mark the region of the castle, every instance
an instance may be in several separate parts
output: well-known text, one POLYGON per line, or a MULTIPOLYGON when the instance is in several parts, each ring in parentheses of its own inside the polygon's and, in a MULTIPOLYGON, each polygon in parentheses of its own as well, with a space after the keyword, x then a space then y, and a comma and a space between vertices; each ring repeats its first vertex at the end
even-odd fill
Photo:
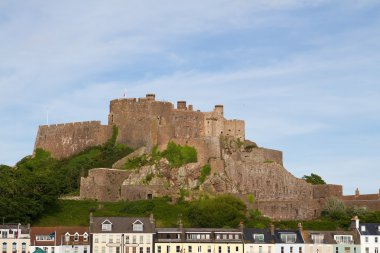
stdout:
POLYGON ((120 169, 100 168, 90 170, 89 175, 81 179, 80 194, 82 198, 97 199, 101 201, 135 200, 168 195, 176 198, 181 190, 196 191, 200 190, 216 194, 223 193, 234 194, 272 218, 279 219, 309 219, 317 217, 321 212, 325 199, 332 196, 338 197, 350 205, 368 206, 367 202, 371 201, 369 208, 380 210, 380 191, 374 199, 363 201, 359 198, 343 197, 341 185, 312 185, 293 176, 283 167, 282 152, 258 147, 245 139, 245 124, 243 120, 229 120, 224 118, 223 105, 218 105, 210 112, 195 111, 192 105, 187 105, 185 101, 178 101, 176 109, 171 102, 156 101, 154 94, 148 94, 143 98, 124 98, 111 101, 107 125, 101 125, 100 121, 85 122, 39 126, 35 147, 49 151, 55 158, 63 158, 82 151, 88 147, 104 144, 112 135, 114 125, 119 129, 116 142, 135 148, 137 155, 147 154, 155 145, 162 151, 170 141, 178 144, 192 146, 197 150, 198 162, 194 164, 189 164, 175 170, 168 169, 166 165, 146 166, 135 172, 120 169), (211 164, 211 174, 204 183, 199 182, 200 168, 206 164, 211 164), (149 174, 152 178, 148 183, 143 179, 149 174), (254 203, 248 202, 249 196, 255 197, 254 203))

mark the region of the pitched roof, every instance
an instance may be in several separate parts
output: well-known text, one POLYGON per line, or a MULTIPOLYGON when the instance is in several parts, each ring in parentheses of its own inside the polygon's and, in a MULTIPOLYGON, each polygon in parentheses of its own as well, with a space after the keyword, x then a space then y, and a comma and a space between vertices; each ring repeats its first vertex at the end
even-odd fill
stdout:
POLYGON ((270 231, 265 229, 246 228, 244 228, 244 240, 248 243, 274 243, 274 239, 270 233, 270 231), (264 235, 264 241, 259 241, 256 239, 255 241, 254 235, 256 234, 260 234, 264 235))
POLYGON ((313 244, 314 242, 312 239, 312 235, 315 234, 319 234, 323 235, 323 240, 322 244, 337 244, 337 243, 334 238, 335 235, 351 235, 353 238, 354 244, 360 244, 360 239, 357 232, 353 231, 319 231, 303 230, 302 233, 303 238, 305 243, 309 244, 313 244))
POLYGON ((89 244, 89 240, 85 241, 83 240, 83 236, 85 233, 89 234, 88 227, 31 227, 31 246, 43 246, 48 245, 46 246, 61 245, 67 244, 74 245, 85 245, 89 244), (50 235, 54 233, 54 239, 51 241, 37 241, 36 238, 37 235, 50 235), (75 232, 79 234, 79 240, 74 242, 74 236, 75 232), (65 238, 66 233, 70 234, 69 242, 65 242, 65 238))
POLYGON ((29 234, 30 230, 31 229, 27 227, 29 226, 24 225, 14 224, 8 223, 10 224, 0 224, 0 229, 10 229, 14 230, 16 229, 20 229, 22 234, 29 234))
POLYGON ((360 223, 360 225, 358 229, 361 235, 380 235, 380 223, 360 223), (365 231, 362 231, 362 226, 365 226, 365 231))
POLYGON ((275 243, 286 243, 281 240, 281 234, 296 234, 296 241, 293 243, 304 243, 302 236, 299 230, 276 230, 275 229, 273 238, 274 236, 275 243))
POLYGON ((93 217, 92 220, 93 221, 90 225, 90 233, 153 233, 155 232, 155 228, 154 224, 152 224, 149 218, 145 217, 93 217), (108 220, 111 224, 112 222, 112 230, 110 231, 102 231, 102 223, 106 220, 108 220), (141 221, 143 224, 143 231, 133 231, 133 225, 137 220, 141 221))

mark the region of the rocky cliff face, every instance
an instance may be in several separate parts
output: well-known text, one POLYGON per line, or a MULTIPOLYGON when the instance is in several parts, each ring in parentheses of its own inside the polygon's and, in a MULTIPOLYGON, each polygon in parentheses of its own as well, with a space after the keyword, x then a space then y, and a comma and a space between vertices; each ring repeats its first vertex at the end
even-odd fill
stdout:
POLYGON ((331 194, 327 185, 323 192, 301 179, 296 178, 282 166, 282 152, 258 147, 253 143, 248 141, 244 143, 231 139, 221 139, 221 158, 216 158, 210 161, 211 166, 198 163, 190 163, 174 169, 165 158, 152 162, 143 147, 115 164, 108 174, 106 170, 92 170, 87 178, 82 178, 81 191, 81 197, 106 201, 146 199, 161 196, 171 196, 174 200, 183 197, 191 199, 200 194, 213 194, 230 193, 239 196, 250 205, 253 205, 247 201, 249 196, 254 197, 255 201, 253 207, 259 208, 264 214, 276 219, 306 219, 313 218, 319 214, 322 204, 321 200, 331 194), (128 171, 114 169, 121 169, 127 160, 145 155, 148 164, 128 171), (106 183, 112 181, 113 185, 106 188, 106 183), (318 192, 318 199, 314 198, 316 188, 318 192))

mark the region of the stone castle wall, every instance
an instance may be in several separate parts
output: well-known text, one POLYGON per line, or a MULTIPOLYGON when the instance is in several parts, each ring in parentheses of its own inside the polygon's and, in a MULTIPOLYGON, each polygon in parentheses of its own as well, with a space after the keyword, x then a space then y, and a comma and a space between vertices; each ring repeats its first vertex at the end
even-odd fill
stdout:
POLYGON ((179 101, 176 109, 171 102, 155 101, 155 94, 147 94, 146 98, 133 98, 115 99, 110 102, 110 111, 108 117, 108 125, 101 125, 99 121, 83 122, 62 124, 45 126, 40 126, 38 132, 35 144, 35 148, 42 148, 52 153, 53 157, 58 158, 63 158, 82 151, 88 147, 103 144, 112 136, 112 126, 118 126, 119 132, 117 139, 117 143, 125 144, 133 148, 138 148, 144 146, 149 150, 156 145, 162 150, 165 149, 168 142, 175 139, 181 141, 185 139, 189 142, 193 142, 195 146, 200 147, 202 151, 199 153, 202 161, 207 161, 210 157, 214 157, 216 153, 210 143, 209 137, 219 137, 225 135, 230 136, 244 140, 244 121, 238 120, 225 120, 223 114, 223 106, 217 105, 212 112, 206 112, 194 111, 192 105, 186 106, 186 101, 179 101), (206 157, 208 153, 210 156, 206 157))
POLYGON ((121 192, 121 186, 123 182, 128 176, 130 172, 123 170, 107 169, 101 168, 89 170, 89 174, 86 178, 82 177, 81 180, 80 194, 81 198, 86 199, 95 199, 101 201, 116 201, 120 200, 121 192))
POLYGON ((90 121, 88 122, 81 122, 51 125, 45 125, 39 127, 35 143, 35 148, 41 148, 48 151, 56 158, 63 158, 84 150, 89 147, 104 144, 112 135, 112 126, 105 125, 101 125, 100 121, 90 121))

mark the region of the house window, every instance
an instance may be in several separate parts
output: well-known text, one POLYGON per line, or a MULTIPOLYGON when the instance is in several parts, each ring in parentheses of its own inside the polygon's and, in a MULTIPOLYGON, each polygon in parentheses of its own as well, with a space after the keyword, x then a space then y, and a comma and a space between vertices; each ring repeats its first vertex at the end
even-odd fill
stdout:
POLYGON ((77 233, 75 233, 74 237, 74 241, 77 241, 75 242, 79 241, 79 234, 77 233))
POLYGON ((339 248, 337 246, 335 249, 335 253, 339 253, 339 248))
POLYGON ((146 253, 150 253, 150 247, 147 247, 146 249, 146 253))
POLYGON ((7 238, 7 234, 8 235, 7 231, 2 231, 2 238, 7 238))
POLYGON ((55 248, 53 247, 51 247, 51 253, 54 253, 55 252, 55 248))
POLYGON ((143 250, 145 248, 141 247, 139 249, 139 253, 144 253, 143 250))
POLYGON ((282 245, 281 249, 281 253, 284 253, 284 247, 282 245))
POLYGON ((281 241, 285 243, 295 243, 296 241, 296 234, 292 233, 285 233, 281 234, 281 241))
POLYGON ((88 251, 86 246, 84 246, 83 251, 83 253, 87 253, 88 251))
POLYGON ((116 247, 116 253, 120 253, 120 247, 116 247))
POLYGON ((344 250, 345 253, 350 253, 350 247, 345 247, 344 250))
POLYGON ((113 235, 109 235, 109 243, 113 243, 113 235))
POLYGON ((106 252, 105 247, 106 246, 102 246, 102 253, 105 253, 106 252))
POLYGON ((102 240, 101 241, 102 243, 106 243, 106 235, 102 235, 102 240))
POLYGON ((78 253, 78 246, 75 246, 74 249, 74 253, 78 253))
POLYGON ((120 243, 120 236, 116 236, 116 243, 120 243))
POLYGON ((365 249, 365 253, 369 253, 369 247, 366 247, 365 249))
POLYGON ((302 253, 302 247, 299 247, 299 253, 302 253))
POLYGON ((151 237, 152 236, 148 235, 146 237, 146 243, 149 244, 151 243, 151 237))
POLYGON ((161 253, 161 246, 157 246, 157 253, 161 253))
POLYGON ((352 236, 353 235, 336 235, 335 234, 334 239, 338 244, 351 244, 353 243, 352 236))
POLYGON ((188 246, 188 253, 192 253, 192 246, 188 246))
POLYGON ((262 253, 262 246, 259 246, 259 253, 262 253))
POLYGON ((22 243, 22 253, 26 253, 26 243, 22 243))
POLYGON ((129 235, 126 235, 125 238, 126 244, 129 244, 130 242, 130 240, 129 235))
POLYGON ((271 250, 271 246, 268 246, 268 253, 272 253, 271 250))
POLYGON ((133 231, 143 231, 143 223, 141 221, 137 220, 137 221, 134 222, 136 223, 133 223, 133 231))
POLYGON ((111 231, 112 229, 112 224, 102 224, 102 231, 111 231))
POLYGON ((7 252, 7 244, 5 241, 2 245, 2 252, 5 253, 7 252))
POLYGON ((255 242, 264 242, 264 234, 255 234, 253 235, 254 241, 255 242))
POLYGON ((208 246, 207 249, 207 253, 211 253, 211 246, 208 246))
POLYGON ((324 238, 324 234, 312 234, 311 237, 314 244, 319 244, 323 243, 324 238))
POLYGON ((378 253, 378 247, 375 247, 375 253, 378 253))
POLYGON ((142 235, 140 235, 140 244, 143 244, 144 242, 144 236, 142 235))
POLYGON ((113 253, 113 247, 109 247, 109 253, 113 253))
POLYGON ((167 246, 167 253, 170 253, 170 246, 167 246))
POLYGON ((43 251, 47 253, 48 251, 48 247, 43 247, 43 251))
POLYGON ((201 246, 198 246, 198 253, 201 253, 202 251, 201 246))
POLYGON ((378 241, 378 237, 375 237, 375 243, 379 242, 378 241))
POLYGON ((66 233, 65 236, 65 242, 69 242, 70 240, 70 234, 66 233))
POLYGON ((354 253, 356 253, 356 247, 354 247, 354 253))
POLYGON ((369 238, 367 237, 365 237, 365 242, 368 243, 369 242, 369 238))
POLYGON ((176 246, 176 253, 180 253, 180 246, 176 246))
POLYGON ((16 253, 17 249, 17 245, 15 241, 13 244, 12 242, 12 253, 16 253))
POLYGON ((218 253, 222 253, 222 247, 220 245, 218 248, 218 253))
POLYGON ((98 246, 94 246, 94 253, 98 253, 98 246))
POLYGON ((293 253, 293 247, 290 247, 290 253, 293 253))
POLYGON ((236 247, 236 252, 238 252, 239 251, 239 247, 237 245, 236 247))
POLYGON ((98 241, 98 235, 94 235, 94 243, 98 243, 99 239, 98 241))
POLYGON ((227 246, 227 253, 228 253, 232 252, 230 250, 230 246, 227 246))
POLYGON ((86 232, 83 236, 83 241, 87 242, 88 240, 88 235, 86 232))

